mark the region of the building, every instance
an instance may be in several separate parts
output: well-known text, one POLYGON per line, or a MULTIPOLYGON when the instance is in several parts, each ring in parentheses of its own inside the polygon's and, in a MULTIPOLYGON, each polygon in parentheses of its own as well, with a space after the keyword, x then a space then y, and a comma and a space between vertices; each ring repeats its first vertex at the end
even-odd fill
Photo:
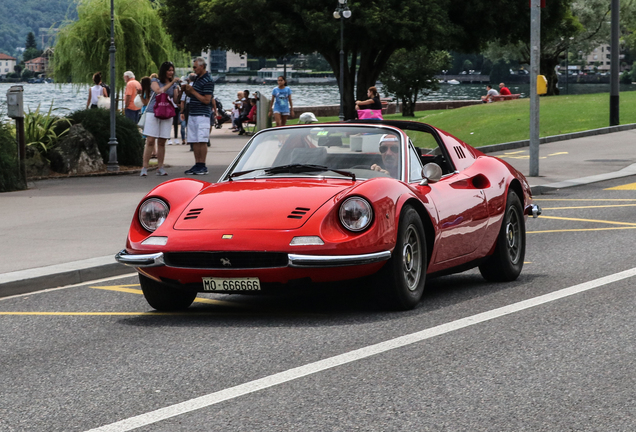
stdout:
POLYGON ((4 79, 8 73, 13 73, 16 65, 16 58, 15 58, 3 53, 0 53, 0 77, 4 79))
POLYGON ((44 57, 39 57, 25 62, 26 69, 30 70, 36 74, 45 73, 48 67, 48 59, 44 57))
POLYGON ((243 54, 236 53, 234 52, 228 51, 226 55, 226 62, 227 72, 242 72, 248 70, 247 59, 247 55, 243 53, 243 54))
MULTIPOLYGON (((593 51, 584 57, 585 61, 585 70, 590 71, 594 70, 595 67, 597 67, 598 72, 603 73, 609 72, 611 68, 611 49, 610 45, 601 45, 593 50, 593 51)), ((619 58, 624 60, 624 54, 620 54, 619 58)), ((623 70, 623 67, 620 67, 620 70, 623 70)))

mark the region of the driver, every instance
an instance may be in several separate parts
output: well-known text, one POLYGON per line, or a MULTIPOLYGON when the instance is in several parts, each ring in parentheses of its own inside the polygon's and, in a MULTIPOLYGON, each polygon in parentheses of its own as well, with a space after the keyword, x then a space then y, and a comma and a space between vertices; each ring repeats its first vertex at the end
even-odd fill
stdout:
POLYGON ((400 157, 400 144, 397 136, 389 134, 384 134, 379 141, 379 150, 381 154, 383 167, 377 164, 373 164, 370 168, 372 170, 378 171, 389 175, 394 178, 398 178, 398 168, 400 157))

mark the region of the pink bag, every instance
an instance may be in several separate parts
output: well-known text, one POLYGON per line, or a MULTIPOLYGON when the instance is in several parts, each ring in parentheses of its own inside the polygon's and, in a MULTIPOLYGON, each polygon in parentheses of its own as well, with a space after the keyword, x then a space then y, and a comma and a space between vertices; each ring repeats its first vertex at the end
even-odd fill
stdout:
POLYGON ((357 110, 359 120, 360 119, 378 119, 383 120, 381 110, 375 110, 366 109, 362 110, 357 110))
POLYGON ((166 119, 173 118, 176 114, 175 105, 171 98, 165 93, 161 93, 156 95, 154 109, 154 114, 156 118, 162 119, 166 119))

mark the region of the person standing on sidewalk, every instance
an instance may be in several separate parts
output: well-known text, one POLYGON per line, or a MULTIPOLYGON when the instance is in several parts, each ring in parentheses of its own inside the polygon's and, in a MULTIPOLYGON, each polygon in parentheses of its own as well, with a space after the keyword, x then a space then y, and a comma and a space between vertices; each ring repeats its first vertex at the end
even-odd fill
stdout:
POLYGON ((143 135, 147 136, 143 157, 143 165, 140 176, 145 177, 149 166, 149 161, 157 143, 157 157, 158 167, 156 175, 163 176, 168 175, 163 166, 164 165, 165 147, 166 141, 170 136, 173 119, 169 118, 162 119, 155 117, 155 109, 156 95, 166 93, 170 100, 179 100, 179 88, 178 84, 181 78, 175 76, 175 72, 174 65, 170 62, 164 62, 160 67, 158 78, 151 78, 151 98, 146 110, 146 122, 144 128, 143 135))
POLYGON ((136 106, 134 102, 136 96, 141 90, 141 85, 135 78, 135 74, 131 71, 125 71, 124 74, 124 80, 126 83, 124 96, 125 104, 125 116, 129 119, 137 124, 139 120, 141 108, 136 106))
POLYGON ((272 99, 270 103, 269 116, 274 115, 274 120, 276 124, 276 127, 285 126, 288 118, 289 117, 294 118, 294 113, 292 99, 291 95, 292 93, 291 89, 287 86, 287 82, 285 76, 279 76, 277 81, 278 85, 272 92, 272 99))
POLYGON ((197 57, 193 63, 193 69, 197 77, 192 85, 186 84, 183 89, 190 98, 189 107, 187 138, 189 143, 192 144, 195 158, 195 165, 190 169, 185 171, 185 174, 194 174, 201 175, 208 174, 208 170, 206 166, 207 148, 210 134, 210 119, 211 115, 215 115, 216 109, 215 103, 213 95, 214 91, 214 82, 210 75, 206 70, 206 61, 201 57, 197 57))

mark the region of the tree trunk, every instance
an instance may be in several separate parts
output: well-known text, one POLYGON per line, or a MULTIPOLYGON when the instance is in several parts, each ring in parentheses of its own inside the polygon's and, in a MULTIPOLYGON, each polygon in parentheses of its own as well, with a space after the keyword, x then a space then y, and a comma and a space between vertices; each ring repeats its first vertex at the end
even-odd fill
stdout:
POLYGON ((546 76, 547 82, 547 96, 559 95, 560 92, 558 86, 558 76, 555 69, 559 61, 558 57, 549 57, 551 58, 542 57, 540 60, 540 70, 542 75, 546 76))

